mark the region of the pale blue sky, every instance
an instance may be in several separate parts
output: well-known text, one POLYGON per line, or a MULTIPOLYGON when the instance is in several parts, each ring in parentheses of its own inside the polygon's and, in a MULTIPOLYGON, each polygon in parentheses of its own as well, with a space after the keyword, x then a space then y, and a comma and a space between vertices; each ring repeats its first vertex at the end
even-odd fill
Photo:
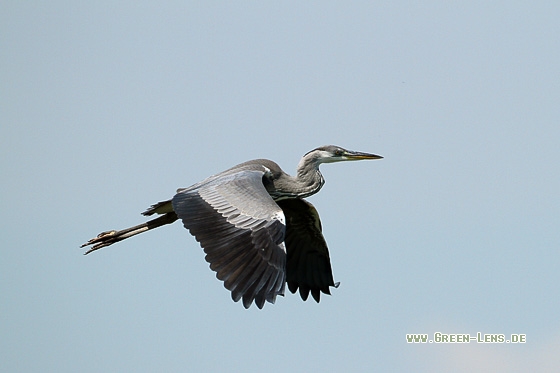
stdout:
POLYGON ((11 2, 0 5, 0 143, 2 177, 2 251, 0 263, 0 370, 5 372, 306 371, 554 371, 560 364, 559 278, 560 214, 560 6, 553 2, 252 2, 94 2, 11 2), (383 155, 384 160, 322 166, 327 185, 311 199, 321 214, 335 278, 342 285, 318 305, 290 294, 261 310, 236 304, 208 267, 201 248, 180 224, 165 227, 84 257, 79 245, 103 230, 126 227, 144 221, 140 213, 152 203, 171 197, 176 189, 252 158, 271 158, 292 174, 302 154, 325 143, 383 155), (527 344, 410 345, 405 342, 405 333, 526 333, 527 344))

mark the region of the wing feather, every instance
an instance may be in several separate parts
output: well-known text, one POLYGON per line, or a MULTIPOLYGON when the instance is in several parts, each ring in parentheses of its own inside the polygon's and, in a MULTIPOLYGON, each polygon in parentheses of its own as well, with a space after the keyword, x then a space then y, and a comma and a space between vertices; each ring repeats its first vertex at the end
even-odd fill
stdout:
POLYGON ((327 244, 323 236, 319 215, 312 204, 302 199, 285 199, 277 202, 284 212, 286 219, 286 234, 285 243, 287 251, 287 278, 288 288, 293 294, 299 289, 300 296, 304 301, 308 298, 310 291, 315 301, 320 302, 320 293, 330 294, 329 286, 335 287, 327 244))
POLYGON ((184 225, 195 237, 204 250, 211 269, 217 272, 216 277, 223 281, 226 288, 231 291, 232 299, 236 302, 243 298, 243 304, 247 309, 253 302, 261 309, 266 301, 274 304, 277 294, 283 294, 286 277, 286 250, 283 243, 286 230, 282 209, 275 203, 266 190, 262 181, 266 169, 262 168, 257 170, 252 169, 235 172, 230 171, 222 177, 214 177, 193 187, 179 190, 172 200, 173 209, 184 225))

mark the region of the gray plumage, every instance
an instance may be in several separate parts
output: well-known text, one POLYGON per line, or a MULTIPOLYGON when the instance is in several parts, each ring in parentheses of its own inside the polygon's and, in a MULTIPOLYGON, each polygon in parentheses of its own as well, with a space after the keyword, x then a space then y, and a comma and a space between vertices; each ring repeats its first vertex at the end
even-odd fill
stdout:
POLYGON ((305 154, 299 163, 295 177, 288 175, 274 162, 264 159, 249 161, 212 176, 190 187, 179 189, 172 199, 154 204, 142 214, 146 216, 157 214, 162 216, 125 230, 104 232, 81 246, 93 245, 85 254, 138 234, 181 219, 184 225, 202 246, 211 268, 231 293, 232 299, 236 302, 242 299, 246 309, 254 302, 261 309, 266 301, 274 303, 277 295, 284 295, 285 283, 293 294, 298 291, 304 301, 310 293, 316 301, 320 302, 320 293, 330 294, 329 288, 338 286, 333 279, 328 250, 322 231, 319 215, 313 205, 302 199, 318 192, 325 182, 318 168, 321 163, 366 159, 379 159, 383 157, 372 154, 350 151, 331 145, 317 148, 305 154))

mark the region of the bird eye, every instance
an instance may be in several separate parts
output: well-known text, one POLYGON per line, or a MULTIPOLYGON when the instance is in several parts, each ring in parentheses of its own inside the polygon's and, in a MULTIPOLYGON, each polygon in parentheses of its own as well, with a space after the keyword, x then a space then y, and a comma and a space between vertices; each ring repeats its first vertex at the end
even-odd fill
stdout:
POLYGON ((337 149, 335 152, 336 157, 337 156, 341 156, 343 155, 343 151, 341 149, 337 149))

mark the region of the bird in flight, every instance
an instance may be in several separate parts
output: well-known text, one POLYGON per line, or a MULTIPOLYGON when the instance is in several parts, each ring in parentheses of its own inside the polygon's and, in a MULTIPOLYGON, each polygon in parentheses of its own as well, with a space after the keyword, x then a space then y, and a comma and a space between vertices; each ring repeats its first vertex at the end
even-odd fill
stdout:
POLYGON ((323 163, 384 158, 378 155, 347 150, 333 145, 319 147, 305 154, 298 164, 296 176, 287 175, 274 161, 263 159, 249 161, 212 176, 187 188, 180 188, 172 199, 156 203, 143 212, 144 216, 160 215, 156 218, 128 229, 106 231, 85 243, 81 247, 91 246, 86 254, 141 233, 174 222, 179 219, 200 244, 206 254, 205 259, 237 303, 241 299, 246 309, 254 302, 260 310, 266 302, 274 303, 277 295, 284 295, 285 283, 293 294, 299 289, 300 297, 306 301, 310 293, 316 302, 320 302, 320 293, 330 294, 330 287, 337 287, 339 283, 334 283, 327 245, 322 233, 320 218, 315 207, 304 199, 318 192, 325 182, 318 166, 323 163))

